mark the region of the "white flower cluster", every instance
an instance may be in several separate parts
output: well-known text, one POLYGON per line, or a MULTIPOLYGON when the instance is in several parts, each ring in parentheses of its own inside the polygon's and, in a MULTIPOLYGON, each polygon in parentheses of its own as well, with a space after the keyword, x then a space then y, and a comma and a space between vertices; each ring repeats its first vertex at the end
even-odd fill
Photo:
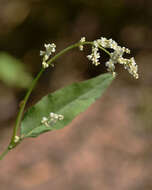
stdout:
POLYGON ((41 121, 41 123, 45 125, 47 127, 51 127, 51 125, 57 123, 55 122, 60 121, 64 119, 64 116, 62 115, 51 112, 49 115, 49 117, 43 117, 41 121))
POLYGON ((97 51, 99 51, 98 47, 94 46, 92 46, 92 53, 86 57, 93 62, 91 63, 94 64, 96 66, 97 66, 101 63, 99 61, 100 55, 101 54, 97 51))
POLYGON ((43 58, 42 65, 44 69, 49 67, 49 63, 48 65, 47 61, 52 53, 54 53, 56 51, 55 47, 56 49, 56 45, 53 43, 49 44, 44 44, 45 50, 46 51, 40 51, 40 56, 44 57, 43 58))
POLYGON ((134 78, 138 79, 138 67, 133 57, 129 59, 123 58, 123 54, 125 53, 130 54, 130 50, 127 48, 119 46, 114 40, 101 37, 101 38, 94 41, 92 47, 92 53, 86 57, 93 62, 92 63, 97 66, 98 65, 100 64, 99 59, 100 58, 99 49, 100 49, 106 48, 113 49, 113 52, 111 54, 109 51, 110 57, 110 58, 106 63, 107 69, 108 71, 113 73, 113 75, 117 74, 114 72, 115 68, 115 64, 117 64, 118 63, 123 65, 125 69, 127 69, 130 74, 133 75, 134 78))
MULTIPOLYGON (((83 36, 80 40, 80 44, 81 43, 85 42, 86 40, 85 36, 84 38, 83 36)), ((79 47, 80 51, 83 51, 83 45, 81 44, 79 47)))

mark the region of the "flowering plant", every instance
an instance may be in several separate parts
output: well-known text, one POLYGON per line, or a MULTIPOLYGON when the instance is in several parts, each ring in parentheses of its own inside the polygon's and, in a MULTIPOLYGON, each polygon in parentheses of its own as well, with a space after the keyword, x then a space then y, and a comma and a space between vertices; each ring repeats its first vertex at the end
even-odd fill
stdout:
POLYGON ((54 43, 50 44, 44 44, 45 51, 40 51, 40 56, 42 56, 42 67, 40 71, 33 81, 24 98, 20 107, 14 128, 12 137, 8 146, 5 151, 1 154, 0 159, 2 159, 8 152, 14 148, 19 144, 26 138, 31 137, 36 137, 41 134, 53 130, 60 129, 64 127, 68 124, 79 114, 87 109, 97 98, 101 97, 102 94, 112 82, 116 75, 115 68, 116 64, 120 64, 136 79, 138 79, 138 67, 133 57, 129 59, 123 57, 124 53, 130 54, 130 50, 127 48, 119 46, 114 40, 102 37, 99 39, 92 41, 86 41, 86 37, 82 37, 78 42, 69 46, 61 51, 51 58, 52 54, 56 52, 56 46, 54 43), (79 48, 82 52, 85 45, 91 45, 92 51, 90 55, 87 55, 87 58, 97 67, 100 63, 99 59, 100 57, 99 49, 103 51, 109 55, 109 60, 105 64, 109 73, 100 75, 92 79, 70 85, 44 97, 40 101, 30 108, 24 113, 25 106, 28 100, 30 95, 38 81, 44 70, 50 66, 54 66, 53 62, 62 55, 74 48, 79 48), (18 134, 19 127, 20 129, 18 134))

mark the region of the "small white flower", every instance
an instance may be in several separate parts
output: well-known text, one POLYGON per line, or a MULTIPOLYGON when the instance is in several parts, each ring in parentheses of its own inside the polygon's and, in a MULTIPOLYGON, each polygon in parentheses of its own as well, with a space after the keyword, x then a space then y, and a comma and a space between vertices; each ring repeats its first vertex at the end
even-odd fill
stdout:
POLYGON ((56 114, 52 112, 50 114, 50 121, 52 122, 56 122, 58 119, 58 114, 56 114))
POLYGON ((40 56, 44 56, 45 55, 45 51, 40 51, 40 56))
POLYGON ((52 53, 54 53, 55 52, 56 46, 53 42, 52 44, 44 44, 45 50, 46 51, 40 51, 40 56, 42 56, 43 57, 42 66, 45 70, 47 67, 48 69, 49 65, 47 62, 52 53))
POLYGON ((52 125, 56 123, 58 121, 60 121, 64 119, 64 116, 62 115, 51 112, 50 111, 49 117, 42 117, 41 123, 45 125, 47 127, 52 127, 52 125))
POLYGON ((126 48, 125 51, 127 54, 130 54, 130 49, 126 48))
POLYGON ((44 123, 48 122, 48 118, 47 117, 43 117, 41 121, 42 124, 46 124, 44 123))
POLYGON ((117 42, 113 41, 115 40, 109 39, 108 44, 109 48, 116 50, 118 46, 117 42))
POLYGON ((53 118, 54 117, 54 113, 52 112, 50 112, 49 116, 50 114, 50 118, 53 118))
POLYGON ((63 120, 64 118, 64 116, 62 115, 51 112, 50 113, 49 115, 50 117, 49 121, 48 119, 49 123, 50 124, 56 123, 58 120, 63 120))
POLYGON ((92 46, 92 53, 86 57, 93 62, 91 63, 94 64, 96 66, 100 64, 99 60, 100 56, 99 51, 98 53, 98 48, 96 46, 92 46))
POLYGON ((59 114, 56 114, 52 112, 50 114, 51 121, 63 120, 64 116, 59 114))
POLYGON ((113 77, 116 77, 117 73, 116 75, 116 72, 112 72, 113 77))
POLYGON ((139 78, 137 71, 138 73, 138 67, 135 62, 135 59, 133 57, 129 60, 128 67, 128 72, 134 76, 134 78, 138 79, 138 76, 139 78))
POLYGON ((88 55, 87 56, 87 57, 90 61, 92 58, 92 54, 88 55))
POLYGON ((107 61, 105 65, 108 67, 108 71, 111 72, 113 72, 115 70, 115 66, 113 61, 112 60, 111 58, 109 61, 107 61))
POLYGON ((45 54, 48 55, 48 58, 53 52, 54 54, 56 46, 53 42, 52 44, 44 44, 44 46, 46 49, 45 54))
POLYGON ((43 61, 42 63, 42 67, 45 69, 49 67, 49 64, 47 62, 43 61))
POLYGON ((58 114, 54 114, 54 119, 57 120, 58 120, 58 114))
POLYGON ((100 41, 101 40, 100 42, 101 46, 107 48, 108 46, 108 41, 105 37, 101 37, 100 41))
POLYGON ((15 136, 14 141, 15 143, 19 142, 20 138, 19 136, 15 136))
MULTIPOLYGON (((83 36, 80 40, 80 44, 81 43, 85 42, 86 40, 85 36, 84 38, 83 36)), ((80 51, 83 51, 83 45, 81 44, 79 47, 80 51)))
POLYGON ((62 115, 58 115, 58 119, 61 120, 65 119, 64 118, 64 116, 62 115))
POLYGON ((47 117, 43 117, 41 121, 41 123, 45 125, 47 127, 49 127, 49 121, 47 117))
POLYGON ((98 47, 100 44, 100 40, 98 39, 99 40, 94 40, 93 43, 96 48, 98 48, 98 47))
POLYGON ((87 38, 83 37, 80 39, 80 43, 81 41, 82 43, 86 41, 86 39, 87 38))

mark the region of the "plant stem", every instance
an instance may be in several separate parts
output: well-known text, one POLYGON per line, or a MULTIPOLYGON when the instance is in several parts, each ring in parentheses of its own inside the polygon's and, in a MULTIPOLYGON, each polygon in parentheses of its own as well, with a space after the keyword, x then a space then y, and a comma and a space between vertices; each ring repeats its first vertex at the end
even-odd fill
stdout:
POLYGON ((53 57, 51 58, 53 59, 51 59, 46 63, 50 64, 54 61, 59 57, 70 50, 79 46, 80 45, 79 41, 78 43, 76 43, 72 45, 69 46, 58 53, 53 57))
MULTIPOLYGON (((19 111, 18 114, 16 121, 16 124, 13 131, 13 137, 12 135, 11 145, 14 141, 14 139, 17 133, 18 129, 20 125, 21 120, 23 115, 24 109, 27 102, 31 93, 36 85, 40 77, 44 71, 46 69, 42 68, 33 81, 30 87, 25 96, 19 111)), ((54 61, 60 56, 71 49, 72 49, 78 46, 78 43, 77 43, 75 44, 74 44, 64 49, 57 54, 53 57, 47 62, 49 65, 54 61)))
MULTIPOLYGON (((0 155, 0 160, 3 159, 4 156, 13 148, 17 145, 14 140, 15 140, 15 136, 17 135, 18 129, 19 129, 22 118, 26 104, 31 94, 31 93, 36 85, 40 77, 44 71, 46 69, 42 68, 33 81, 25 96, 23 100, 17 116, 16 122, 15 126, 13 130, 13 133, 10 144, 9 145, 5 151, 0 155)), ((58 58, 65 53, 72 49, 80 46, 81 45, 85 45, 90 44, 88 45, 93 45, 93 42, 80 42, 73 44, 62 50, 53 57, 47 62, 49 65, 58 58)), ((104 51, 109 55, 111 54, 104 48, 100 47, 103 51, 104 51)))
POLYGON ((8 148, 6 149, 5 150, 0 156, 0 160, 4 159, 3 158, 10 150, 8 148))
POLYGON ((42 68, 33 81, 25 96, 20 108, 20 109, 17 116, 16 123, 16 124, 13 130, 13 134, 12 136, 11 143, 9 144, 13 145, 14 143, 14 139, 17 133, 18 129, 20 125, 21 120, 23 115, 24 109, 30 95, 35 86, 36 86, 37 82, 44 71, 44 69, 42 68))
MULTIPOLYGON (((110 56, 111 56, 110 52, 106 50, 106 49, 99 45, 100 50, 101 49, 110 56)), ((87 44, 94 45, 94 43, 92 42, 85 42, 82 44, 87 44)))

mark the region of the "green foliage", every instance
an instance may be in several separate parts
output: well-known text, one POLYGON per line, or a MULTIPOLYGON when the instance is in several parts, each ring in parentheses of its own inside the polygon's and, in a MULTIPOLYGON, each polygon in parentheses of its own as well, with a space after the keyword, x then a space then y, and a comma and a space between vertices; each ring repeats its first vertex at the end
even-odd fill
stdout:
POLYGON ((82 112, 86 110, 96 99, 100 97, 110 84, 114 78, 111 74, 102 74, 104 75, 99 75, 99 76, 89 80, 84 81, 79 83, 75 83, 59 90, 42 98, 39 102, 29 109, 24 115, 23 120, 21 124, 21 135, 23 138, 30 137, 35 137, 41 134, 42 133, 52 130, 60 129, 64 127, 70 123, 74 118, 82 112), (57 121, 53 126, 49 127, 42 124, 41 123, 42 118, 45 116, 45 117, 49 117, 49 112, 53 112, 55 113, 64 115, 64 119, 61 121, 57 121))
POLYGON ((32 80, 32 78, 29 73, 25 72, 25 69, 23 63, 6 53, 0 53, 0 80, 1 80, 5 83, 10 86, 14 86, 23 88, 27 88, 31 82, 32 80))

